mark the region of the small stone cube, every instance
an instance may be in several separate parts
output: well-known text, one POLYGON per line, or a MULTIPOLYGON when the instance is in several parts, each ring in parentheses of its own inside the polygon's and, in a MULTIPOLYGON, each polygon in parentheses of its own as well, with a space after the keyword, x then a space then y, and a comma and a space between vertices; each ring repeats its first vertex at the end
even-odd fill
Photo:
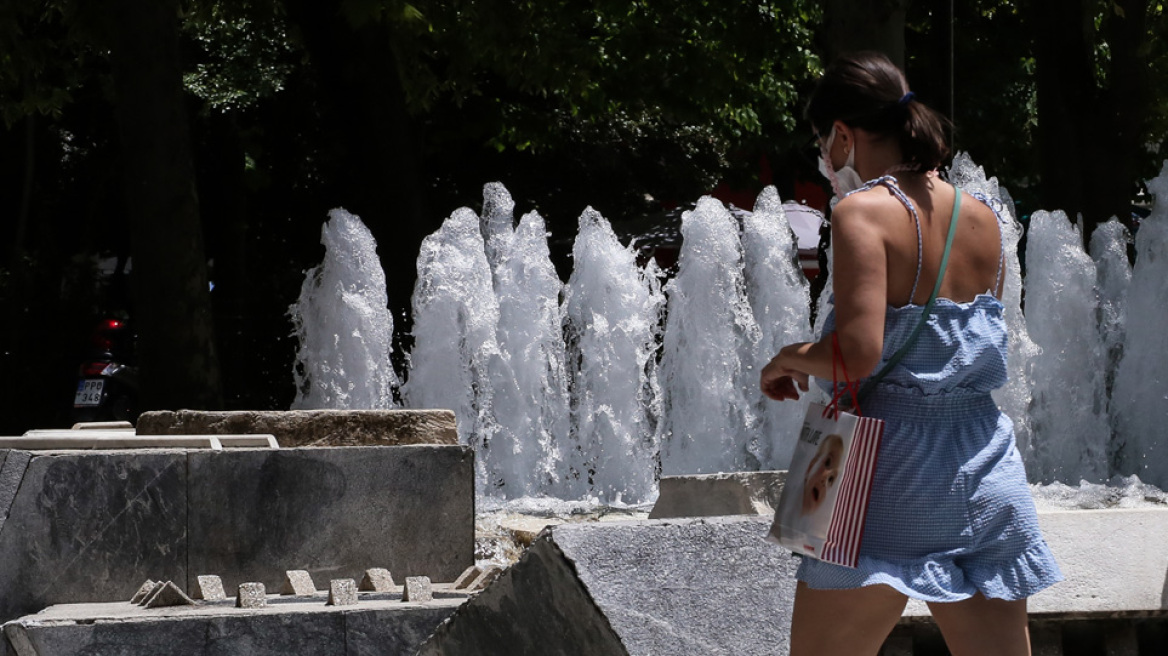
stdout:
POLYGON ((404 583, 402 602, 428 602, 433 600, 432 587, 431 581, 428 577, 423 576, 419 577, 407 577, 404 583))
POLYGON ((329 595, 327 605, 333 606, 346 605, 352 605, 357 603, 357 587, 356 582, 352 579, 335 579, 330 581, 329 595))
POLYGON ((226 596, 222 581, 220 577, 216 575, 201 575, 197 577, 197 585, 193 595, 195 599, 200 599, 208 601, 218 601, 225 600, 226 596))
POLYGON ((477 566, 473 565, 469 567, 454 581, 453 586, 454 589, 461 589, 466 588, 481 574, 483 570, 477 566))
POLYGON ((248 582, 240 584, 236 603, 236 607, 243 608, 261 608, 266 606, 266 591, 263 582, 248 582))
POLYGON ((385 592, 389 592, 395 585, 389 570, 382 568, 372 568, 366 570, 359 586, 359 590, 364 591, 385 592))
POLYGON ((154 589, 157 583, 149 579, 148 578, 138 589, 131 598, 130 603, 135 604, 140 604, 154 589))
POLYGON ((309 573, 304 570, 290 570, 286 572, 284 584, 279 594, 284 595, 309 596, 314 595, 316 591, 315 585, 309 573))

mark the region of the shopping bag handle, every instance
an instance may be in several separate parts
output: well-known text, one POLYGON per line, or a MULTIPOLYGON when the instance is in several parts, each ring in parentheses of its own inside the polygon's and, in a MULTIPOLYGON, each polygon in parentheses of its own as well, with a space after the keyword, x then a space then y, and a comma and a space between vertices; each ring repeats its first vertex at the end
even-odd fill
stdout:
POLYGON ((839 411, 839 403, 845 393, 850 391, 854 402, 854 409, 857 416, 862 416, 858 401, 859 387, 859 381, 852 382, 849 376, 839 343, 838 333, 832 331, 832 355, 833 395, 831 401, 824 409, 822 417, 827 418, 838 419, 839 411), (844 387, 839 387, 836 365, 837 360, 842 370, 845 382, 844 387))

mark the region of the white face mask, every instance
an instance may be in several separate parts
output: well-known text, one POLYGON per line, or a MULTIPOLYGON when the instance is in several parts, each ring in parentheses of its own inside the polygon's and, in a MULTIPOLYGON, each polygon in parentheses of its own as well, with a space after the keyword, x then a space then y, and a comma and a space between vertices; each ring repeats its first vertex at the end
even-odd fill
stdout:
POLYGON ((834 126, 822 148, 819 163, 819 170, 822 175, 829 180, 836 195, 841 198, 847 194, 863 186, 863 181, 854 167, 855 151, 854 146, 849 152, 844 166, 838 171, 834 170, 830 162, 830 153, 836 134, 834 126))

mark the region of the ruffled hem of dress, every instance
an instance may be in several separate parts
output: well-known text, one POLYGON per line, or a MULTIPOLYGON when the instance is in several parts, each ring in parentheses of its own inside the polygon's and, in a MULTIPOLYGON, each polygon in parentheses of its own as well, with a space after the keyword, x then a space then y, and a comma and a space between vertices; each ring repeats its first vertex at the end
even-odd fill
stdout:
POLYGON ((932 558, 906 563, 899 563, 861 555, 858 569, 852 569, 807 558, 803 559, 796 577, 813 589, 842 590, 883 584, 891 587, 911 598, 927 602, 957 602, 969 599, 979 592, 985 597, 1013 601, 1026 598, 1064 579, 1046 542, 1037 542, 1010 562, 978 565, 966 572, 951 559, 932 558))

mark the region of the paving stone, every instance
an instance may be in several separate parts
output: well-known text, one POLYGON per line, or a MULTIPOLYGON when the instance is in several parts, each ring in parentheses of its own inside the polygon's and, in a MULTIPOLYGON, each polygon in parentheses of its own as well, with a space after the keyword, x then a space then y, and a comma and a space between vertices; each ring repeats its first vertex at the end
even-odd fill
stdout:
POLYGON ((364 591, 385 592, 389 592, 396 586, 389 570, 382 568, 372 568, 366 570, 359 586, 359 590, 364 591))
POLYGON ((454 581, 453 586, 456 589, 461 589, 469 587, 473 582, 484 571, 476 565, 468 568, 454 581))
POLYGON ((239 585, 236 607, 241 608, 258 608, 265 607, 267 603, 266 591, 263 583, 257 582, 247 582, 239 585))
POLYGON ((430 578, 423 576, 421 577, 407 577, 404 584, 402 602, 429 602, 433 600, 432 586, 430 578))
POLYGON ((133 604, 139 604, 154 590, 156 583, 148 578, 138 589, 131 598, 130 603, 133 604))
POLYGON ((195 602, 190 598, 171 581, 167 581, 163 585, 159 587, 143 602, 142 606, 148 608, 152 608, 187 605, 194 605, 195 602))
POLYGON ((316 587, 308 571, 302 570, 289 570, 285 572, 285 579, 282 587, 280 591, 280 595, 310 596, 316 594, 316 587))
POLYGON ((470 591, 476 591, 483 590, 500 576, 504 570, 498 566, 491 565, 484 569, 470 584, 465 588, 470 591))
POLYGON ((332 579, 330 583, 329 593, 327 605, 333 606, 357 604, 358 600, 356 582, 352 579, 332 579))
POLYGON ((225 590, 221 578, 216 575, 201 575, 197 577, 197 582, 194 593, 194 598, 209 601, 220 601, 226 599, 225 590))

